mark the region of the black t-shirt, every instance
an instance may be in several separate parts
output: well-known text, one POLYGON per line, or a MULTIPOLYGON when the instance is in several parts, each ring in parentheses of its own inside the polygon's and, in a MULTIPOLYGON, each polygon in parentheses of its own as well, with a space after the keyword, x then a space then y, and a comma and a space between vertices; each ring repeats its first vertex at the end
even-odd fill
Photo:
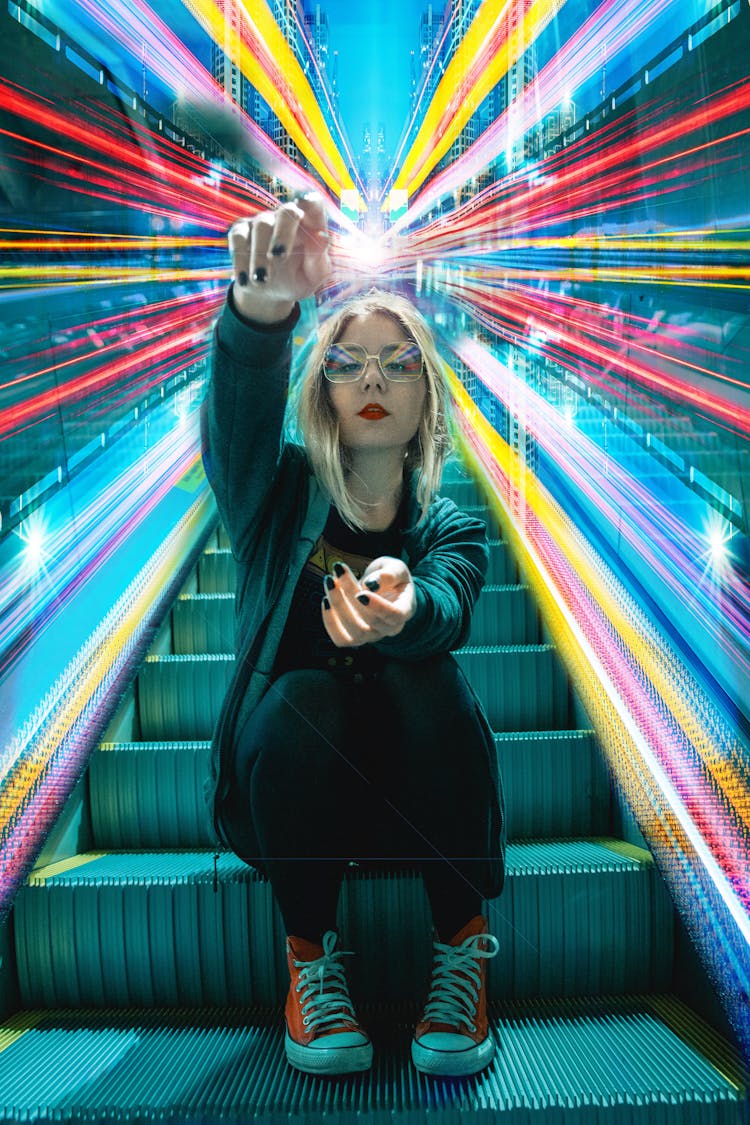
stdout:
POLYGON ((376 671, 383 663, 382 655, 368 643, 357 647, 336 647, 323 626, 321 605, 325 592, 323 581, 326 574, 334 575, 333 565, 337 560, 345 563, 359 580, 372 559, 385 555, 400 558, 402 546, 402 528, 406 513, 406 488, 399 510, 390 526, 382 531, 355 531, 343 522, 335 507, 331 506, 326 524, 302 571, 294 592, 290 610, 275 661, 273 673, 274 679, 287 670, 309 668, 366 672, 376 671))

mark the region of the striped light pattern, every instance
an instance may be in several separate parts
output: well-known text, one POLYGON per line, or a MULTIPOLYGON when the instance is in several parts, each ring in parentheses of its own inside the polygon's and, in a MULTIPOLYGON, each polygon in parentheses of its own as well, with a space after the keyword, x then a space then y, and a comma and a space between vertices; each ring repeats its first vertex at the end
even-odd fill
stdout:
MULTIPOLYGON (((525 564, 529 581, 586 710, 596 728, 617 782, 626 796, 651 849, 734 1017, 735 1026, 750 1046, 750 1026, 743 998, 750 986, 746 954, 750 936, 750 872, 747 863, 750 816, 750 779, 741 744, 703 685, 691 675, 663 635, 656 630, 630 594, 511 447, 500 438, 452 374, 451 383, 463 433, 463 451, 492 490, 503 529, 525 564)), ((477 364, 489 378, 493 364, 483 361, 477 364)), ((545 431, 544 412, 538 426, 545 431)))
POLYGON ((521 0, 515 4, 484 0, 475 17, 448 64, 434 96, 423 117, 421 126, 393 186, 394 191, 405 190, 411 197, 448 149, 485 98, 555 15, 564 0, 521 0))
MULTIPOLYGON (((181 574, 185 558, 210 526, 215 511, 205 482, 189 509, 137 575, 81 651, 73 659, 21 727, 0 758, 0 918, 7 916, 13 897, 88 760, 92 739, 101 734, 102 712, 107 700, 117 699, 118 684, 124 687, 151 636, 152 623, 174 595, 175 577, 181 574)), ((29 625, 40 631, 93 573, 109 563, 126 537, 158 507, 160 501, 199 461, 192 427, 185 428, 182 442, 176 442, 174 432, 168 433, 145 460, 141 459, 117 481, 117 488, 93 498, 90 506, 74 524, 46 530, 49 550, 43 596, 19 569, 3 583, 2 649, 16 656, 29 641, 29 625)))
MULTIPOLYGON (((399 228, 414 221, 447 192, 456 190, 479 173, 547 114, 558 106, 570 92, 582 86, 601 66, 603 52, 611 60, 645 31, 666 10, 675 4, 672 0, 604 0, 575 32, 571 38, 519 95, 460 157, 439 173, 420 191, 425 176, 404 182, 403 170, 395 184, 408 192, 411 205, 407 216, 395 225, 399 228)), ((506 32, 492 58, 492 40, 488 39, 481 57, 499 78, 518 57, 518 47, 528 47, 529 41, 519 43, 517 35, 513 56, 506 32)), ((429 164, 428 170, 435 166, 444 149, 436 155, 433 141, 421 129, 404 163, 404 168, 429 164)), ((458 105, 453 101, 455 117, 443 125, 453 141, 465 120, 465 104, 458 105), (452 127, 460 121, 458 131, 452 127)), ((455 85, 467 81, 466 72, 476 69, 477 58, 463 56, 463 68, 457 65, 452 77, 455 85)), ((470 112, 477 108, 481 99, 489 90, 481 75, 470 104, 470 112)), ((475 20, 486 19, 497 6, 485 1, 475 20)), ((440 86, 425 116, 441 107, 440 86)), ((498 19, 499 26, 507 28, 508 6, 501 6, 502 14, 498 19)), ((398 166, 400 152, 394 161, 398 166)))
MULTIPOLYGON (((244 0, 239 9, 242 16, 236 35, 232 34, 226 43, 224 10, 213 0, 186 0, 187 7, 193 12, 216 42, 223 44, 226 55, 240 70, 268 103, 304 156, 308 158, 337 198, 345 191, 354 190, 354 184, 301 67, 264 0, 244 0)), ((123 11, 131 6, 122 4, 123 11)))
MULTIPOLYGON (((273 18, 265 0, 254 0, 238 5, 239 22, 236 31, 227 36, 222 5, 211 0, 188 0, 186 5, 231 61, 263 96, 290 135, 337 200, 345 190, 354 190, 354 183, 347 169, 354 163, 343 141, 344 152, 342 156, 300 65, 273 18)), ((142 1, 103 3, 99 0, 81 0, 81 8, 126 52, 137 58, 147 49, 150 69, 171 89, 175 90, 190 104, 229 112, 222 89, 160 16, 157 8, 142 1)), ((230 111, 238 116, 250 147, 262 160, 263 166, 297 189, 311 186, 311 178, 275 146, 255 122, 235 106, 230 111)))

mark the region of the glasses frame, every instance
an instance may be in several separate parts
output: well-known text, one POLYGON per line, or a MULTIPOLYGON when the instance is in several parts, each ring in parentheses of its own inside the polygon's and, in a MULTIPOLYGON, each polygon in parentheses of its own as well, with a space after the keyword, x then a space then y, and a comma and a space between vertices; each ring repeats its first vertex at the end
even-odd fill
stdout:
POLYGON ((377 360, 378 368, 385 379, 391 382, 413 383, 423 376, 425 369, 425 361, 422 350, 416 342, 412 340, 396 341, 383 345, 379 353, 368 354, 363 345, 342 343, 337 341, 328 346, 324 354, 322 364, 324 377, 331 383, 353 383, 361 379, 366 372, 368 364, 371 359, 377 360), (399 347, 404 344, 412 344, 419 351, 421 362, 420 370, 418 375, 397 376, 389 375, 384 369, 381 361, 381 357, 384 351, 389 348, 399 347), (331 377, 326 369, 326 357, 330 348, 337 346, 356 349, 364 355, 361 369, 357 375, 344 378, 331 377))

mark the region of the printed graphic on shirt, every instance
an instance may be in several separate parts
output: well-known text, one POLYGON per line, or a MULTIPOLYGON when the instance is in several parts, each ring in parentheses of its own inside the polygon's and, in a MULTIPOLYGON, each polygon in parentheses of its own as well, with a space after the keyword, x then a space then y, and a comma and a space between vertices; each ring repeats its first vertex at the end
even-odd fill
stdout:
POLYGON ((354 554, 332 546, 326 540, 322 534, 315 545, 304 568, 322 579, 327 574, 333 574, 333 566, 336 561, 340 561, 347 565, 358 580, 372 561, 371 557, 354 554))

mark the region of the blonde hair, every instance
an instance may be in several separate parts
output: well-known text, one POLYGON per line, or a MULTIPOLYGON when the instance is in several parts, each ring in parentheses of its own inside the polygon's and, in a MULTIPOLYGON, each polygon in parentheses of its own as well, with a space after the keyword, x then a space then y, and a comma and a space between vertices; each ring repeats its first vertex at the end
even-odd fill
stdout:
POLYGON ((425 519, 432 497, 439 487, 444 463, 453 446, 449 413, 449 395, 442 363, 431 332, 425 320, 410 301, 395 293, 373 289, 366 294, 350 299, 328 318, 321 327, 307 363, 296 412, 309 464, 315 476, 328 493, 343 520, 354 529, 362 531, 368 505, 354 499, 347 488, 345 474, 351 467, 351 459, 339 436, 339 424, 328 391, 328 384, 323 372, 323 362, 326 349, 338 340, 352 317, 382 313, 392 318, 420 348, 424 358, 426 387, 423 414, 416 432, 408 444, 404 464, 405 472, 418 471, 417 500, 421 507, 420 522, 425 519))

